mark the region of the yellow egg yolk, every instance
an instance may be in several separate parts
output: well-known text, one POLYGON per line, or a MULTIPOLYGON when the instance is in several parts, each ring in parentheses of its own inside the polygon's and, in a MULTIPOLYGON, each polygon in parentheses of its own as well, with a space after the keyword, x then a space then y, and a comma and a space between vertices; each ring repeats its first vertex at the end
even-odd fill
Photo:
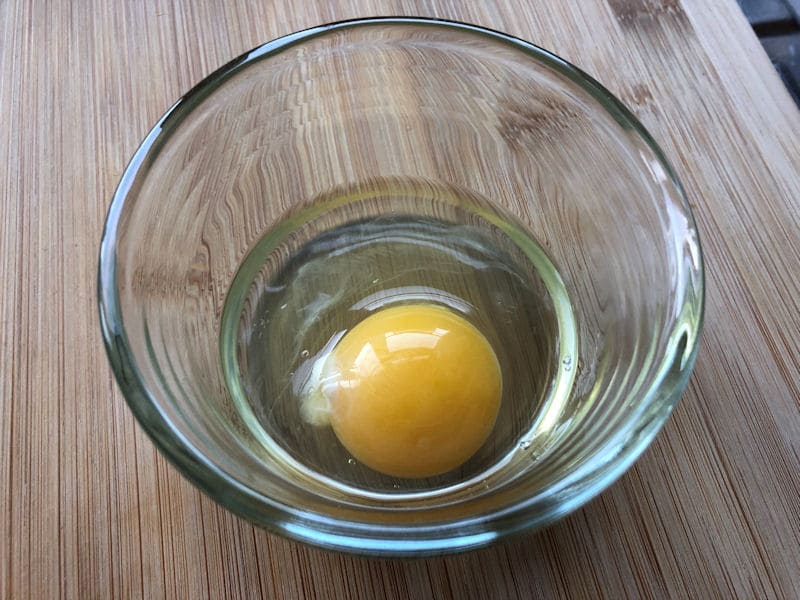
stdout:
POLYGON ((414 478, 434 476, 458 467, 471 457, 486 440, 494 425, 499 410, 502 388, 501 370, 493 349, 482 333, 465 319, 446 309, 430 305, 421 304, 392 307, 372 314, 348 332, 336 346, 326 360, 320 398, 324 395, 330 422, 339 440, 356 459, 375 470, 395 477, 414 478))

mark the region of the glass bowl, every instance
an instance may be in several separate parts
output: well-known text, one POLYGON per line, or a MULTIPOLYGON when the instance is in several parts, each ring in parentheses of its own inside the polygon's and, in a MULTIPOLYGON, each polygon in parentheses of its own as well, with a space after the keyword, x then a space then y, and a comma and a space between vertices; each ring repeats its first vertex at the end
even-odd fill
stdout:
MULTIPOLYGON (((595 80, 550 52, 508 35, 462 23, 410 18, 376 18, 325 25, 276 39, 226 64, 173 105, 151 130, 127 167, 111 204, 101 244, 99 271, 100 320, 110 362, 130 408, 159 448, 186 477, 224 506, 255 523, 286 536, 326 548, 377 555, 426 555, 474 548, 515 533, 543 527, 587 502, 628 469, 662 427, 686 384, 695 360, 703 312, 703 275, 701 251, 691 212, 675 174, 656 144, 630 112, 595 80), (368 220, 412 204, 419 213, 445 211, 444 217, 483 223, 505 239, 511 250, 553 268, 542 280, 550 292, 557 286, 566 302, 552 301, 555 345, 542 356, 548 374, 535 402, 558 412, 504 417, 507 440, 492 466, 426 486, 367 488, 306 465, 301 453, 267 445, 246 421, 247 390, 238 383, 241 354, 226 352, 226 326, 245 320, 252 285, 236 286, 243 273, 259 278, 251 263, 282 263, 305 242, 357 218, 368 220)), ((252 339, 258 325, 250 322, 229 340, 252 339)))

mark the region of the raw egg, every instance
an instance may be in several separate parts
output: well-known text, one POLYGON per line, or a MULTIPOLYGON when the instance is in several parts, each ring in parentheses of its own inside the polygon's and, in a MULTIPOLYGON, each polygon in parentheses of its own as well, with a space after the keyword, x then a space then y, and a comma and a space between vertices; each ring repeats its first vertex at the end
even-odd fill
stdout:
POLYGON ((373 313, 347 332, 315 371, 307 387, 302 407, 305 419, 317 425, 330 424, 339 440, 352 456, 374 470, 396 477, 419 478, 442 474, 463 464, 482 446, 493 428, 499 410, 502 391, 501 369, 493 348, 483 334, 463 317, 445 308, 427 304, 394 306, 373 313))

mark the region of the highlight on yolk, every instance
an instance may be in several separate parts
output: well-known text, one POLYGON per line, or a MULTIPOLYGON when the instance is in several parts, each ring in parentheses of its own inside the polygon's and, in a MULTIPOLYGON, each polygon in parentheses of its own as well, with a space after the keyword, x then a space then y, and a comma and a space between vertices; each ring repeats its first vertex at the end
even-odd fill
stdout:
POLYGON ((501 370, 493 349, 482 333, 465 319, 446 309, 426 304, 390 307, 372 314, 348 332, 324 360, 303 401, 303 415, 314 424, 329 422, 339 440, 356 459, 375 470, 395 477, 416 478, 438 475, 458 467, 470 458, 486 440, 494 425, 499 409, 502 390, 501 370))

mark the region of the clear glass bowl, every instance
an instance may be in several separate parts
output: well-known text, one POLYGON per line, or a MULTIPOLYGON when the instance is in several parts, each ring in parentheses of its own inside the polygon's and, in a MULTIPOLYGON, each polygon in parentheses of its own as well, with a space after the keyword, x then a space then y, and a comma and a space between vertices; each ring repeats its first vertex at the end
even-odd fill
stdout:
POLYGON ((283 535, 327 548, 381 555, 417 555, 456 551, 484 545, 512 533, 539 528, 572 511, 606 488, 638 457, 664 423, 683 390, 694 363, 703 313, 703 274, 701 252, 693 219, 677 178, 658 147, 630 112, 597 82, 559 57, 522 40, 470 25, 421 19, 387 18, 335 23, 292 34, 257 48, 213 73, 167 111, 144 140, 124 173, 110 208, 100 250, 99 283, 100 320, 111 364, 130 408, 163 453, 194 483, 230 510, 283 535), (222 313, 230 287, 247 254, 268 231, 297 227, 331 190, 370 189, 377 182, 452 190, 502 208, 523 234, 537 240, 559 271, 575 314, 578 357, 558 369, 572 370, 569 393, 563 400, 573 416, 561 434, 550 437, 546 450, 524 437, 505 460, 502 472, 429 494, 363 494, 346 486, 332 491, 265 454, 242 421, 225 378, 220 343, 222 313))

